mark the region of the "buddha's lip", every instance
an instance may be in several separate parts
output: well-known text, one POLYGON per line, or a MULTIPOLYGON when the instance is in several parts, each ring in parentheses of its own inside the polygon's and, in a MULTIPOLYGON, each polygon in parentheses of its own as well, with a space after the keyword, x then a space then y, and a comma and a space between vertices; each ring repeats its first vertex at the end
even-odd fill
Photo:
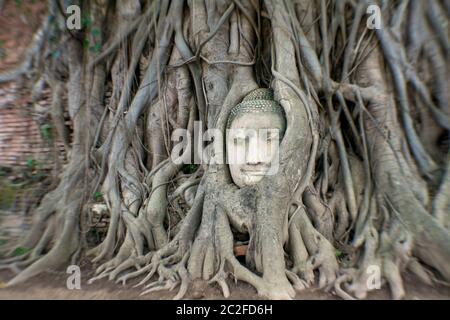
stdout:
POLYGON ((252 169, 242 169, 241 171, 244 173, 254 175, 266 175, 266 174, 268 170, 269 169, 260 169, 256 170, 252 169))

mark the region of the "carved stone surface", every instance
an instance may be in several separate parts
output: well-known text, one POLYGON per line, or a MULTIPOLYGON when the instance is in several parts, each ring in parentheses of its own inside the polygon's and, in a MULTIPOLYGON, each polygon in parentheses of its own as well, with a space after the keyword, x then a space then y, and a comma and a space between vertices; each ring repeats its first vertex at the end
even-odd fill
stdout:
POLYGON ((228 119, 226 144, 227 150, 227 159, 233 181, 238 187, 243 187, 253 185, 262 180, 266 175, 276 173, 278 162, 278 147, 286 128, 286 121, 283 109, 277 102, 273 100, 273 93, 268 89, 263 89, 259 88, 249 93, 240 104, 236 105, 231 111, 228 119))

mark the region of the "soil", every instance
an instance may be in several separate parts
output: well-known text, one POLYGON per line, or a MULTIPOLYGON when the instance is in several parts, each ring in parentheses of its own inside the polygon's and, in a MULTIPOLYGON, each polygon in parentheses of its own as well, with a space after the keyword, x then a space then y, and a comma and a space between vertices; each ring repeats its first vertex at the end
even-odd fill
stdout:
MULTIPOLYGON (((82 278, 80 290, 69 290, 66 286, 67 279, 70 275, 62 271, 43 274, 12 288, 0 289, 0 300, 11 299, 77 300, 82 299, 86 300, 137 299, 172 299, 176 294, 178 287, 171 292, 167 291, 154 292, 141 297, 142 288, 132 288, 139 280, 135 279, 125 286, 104 280, 100 280, 90 285, 87 284, 88 279, 92 277, 95 269, 89 262, 81 263, 82 278)), ((46 8, 46 1, 18 1, 6 0, 0 11, 0 72, 12 69, 20 63, 33 36, 33 32, 38 29, 42 18, 45 14, 46 8)), ((430 286, 423 284, 410 274, 404 276, 406 293, 406 299, 429 299, 450 300, 450 288, 442 286, 430 286)), ((189 290, 186 299, 224 299, 220 290, 216 285, 210 286, 199 283, 189 290)), ((255 289, 245 283, 228 281, 231 294, 229 299, 243 300, 250 299, 259 299, 255 289)), ((308 289, 296 294, 296 299, 311 300, 309 299, 323 300, 338 299, 337 297, 329 293, 313 289, 308 289)), ((379 290, 375 290, 369 295, 368 299, 390 299, 390 294, 386 284, 379 290)), ((13 273, 9 271, 0 271, 0 284, 12 278, 13 273)))
MULTIPOLYGON (((86 262, 80 266, 81 272, 81 290, 68 290, 66 284, 67 279, 70 275, 63 271, 47 273, 36 277, 23 284, 18 285, 12 288, 0 289, 0 300, 15 300, 19 299, 32 300, 131 300, 136 299, 143 300, 164 300, 171 299, 176 295, 178 287, 171 291, 154 292, 140 297, 143 288, 132 288, 141 278, 132 280, 124 286, 107 280, 100 280, 91 284, 87 284, 88 279, 93 276, 94 269, 92 265, 86 262)), ((450 288, 442 286, 429 286, 420 282, 412 275, 406 273, 405 278, 406 300, 450 300, 450 288)), ((220 300, 224 298, 218 286, 214 285, 208 286, 204 289, 204 284, 198 283, 188 290, 185 299, 208 299, 220 300)), ((235 283, 229 280, 230 289, 231 293, 229 299, 238 300, 255 300, 259 299, 255 289, 245 283, 239 282, 235 283)), ((308 289, 296 294, 296 300, 331 300, 340 299, 330 293, 315 289, 308 289)), ((390 299, 390 294, 386 284, 381 289, 372 291, 367 299, 381 300, 390 299)), ((9 271, 0 271, 0 283, 12 277, 13 273, 9 271)))

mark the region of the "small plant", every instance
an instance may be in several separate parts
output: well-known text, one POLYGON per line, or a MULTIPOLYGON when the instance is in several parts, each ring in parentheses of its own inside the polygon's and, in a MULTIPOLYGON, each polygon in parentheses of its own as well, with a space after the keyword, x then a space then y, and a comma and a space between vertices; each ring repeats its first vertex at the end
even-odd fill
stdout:
POLYGON ((102 201, 103 197, 103 194, 99 191, 98 191, 94 193, 94 197, 95 201, 102 201))
POLYGON ((83 15, 81 21, 81 23, 83 28, 87 28, 91 26, 92 22, 91 18, 89 16, 85 15, 83 15))
POLYGON ((83 41, 83 47, 86 48, 84 49, 89 48, 90 44, 90 42, 88 38, 84 38, 83 41))
POLYGON ((97 43, 93 46, 90 46, 89 50, 92 52, 97 53, 99 53, 101 51, 102 47, 101 43, 97 43))
MULTIPOLYGON (((36 182, 42 179, 45 175, 45 173, 41 170, 39 165, 40 165, 38 161, 32 158, 28 158, 26 162, 27 170, 24 170, 24 177, 27 179, 31 179, 32 182, 36 182)), ((26 185, 27 182, 22 183, 26 185)))
POLYGON ((89 46, 89 50, 96 53, 100 52, 102 48, 102 45, 98 38, 101 36, 101 32, 100 29, 96 28, 92 28, 91 33, 92 37, 96 40, 94 40, 94 45, 89 46), (95 39, 96 38, 98 39, 95 39))
POLYGON ((17 247, 14 251, 13 253, 13 257, 14 255, 15 257, 23 255, 29 252, 30 250, 29 248, 21 247, 17 247))
POLYGON ((26 161, 27 167, 29 170, 33 170, 35 169, 37 165, 37 161, 36 160, 32 158, 28 158, 26 161))
POLYGON ((56 51, 52 51, 51 53, 54 59, 58 59, 61 55, 61 51, 59 50, 54 50, 56 51))
POLYGON ((91 31, 92 36, 97 37, 101 35, 101 31, 97 28, 93 28, 91 31))
POLYGON ((45 124, 40 127, 41 131, 41 135, 44 140, 48 141, 52 139, 52 131, 51 133, 52 126, 49 124, 45 124))

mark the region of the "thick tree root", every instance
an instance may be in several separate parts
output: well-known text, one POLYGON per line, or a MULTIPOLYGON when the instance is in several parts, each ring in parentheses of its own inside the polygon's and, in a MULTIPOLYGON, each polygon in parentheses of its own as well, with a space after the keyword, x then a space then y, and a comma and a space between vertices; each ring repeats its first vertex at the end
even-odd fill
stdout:
MULTIPOLYGON (((47 80, 53 91, 52 116, 56 130, 70 156, 57 188, 46 195, 36 211, 33 226, 19 246, 29 249, 26 254, 13 258, 15 247, 8 248, 0 266, 17 274, 6 286, 17 284, 47 270, 63 266, 85 252, 87 227, 85 210, 94 194, 101 194, 109 215, 106 237, 88 252, 97 268, 89 284, 104 278, 124 284, 137 279, 136 287, 143 287, 142 294, 179 288, 174 298, 180 299, 206 285, 218 285, 225 297, 230 297, 229 279, 252 285, 260 296, 271 299, 294 299, 296 292, 314 287, 330 291, 344 299, 363 299, 386 282, 396 300, 406 296, 402 275, 407 269, 427 284, 450 282, 449 192, 450 188, 448 67, 449 42, 445 28, 448 21, 440 2, 432 1, 426 6, 417 0, 383 6, 383 28, 374 31, 364 27, 367 2, 298 0, 294 1, 146 1, 126 0, 117 2, 99 1, 83 2, 91 16, 92 25, 71 34, 46 20, 37 34, 23 65, 16 72, 0 76, 0 83, 21 77, 38 65, 43 55, 50 64, 33 81, 33 97, 38 98, 47 80), (224 141, 203 141, 201 136, 191 140, 178 163, 171 156, 176 147, 170 136, 179 128, 192 135, 198 119, 202 130, 217 129, 224 133, 230 110, 255 88, 272 87, 275 101, 284 109, 287 126, 279 148, 279 171, 256 185, 243 188, 234 185, 225 158, 224 141), (83 47, 80 38, 107 48, 97 56, 83 47), (192 165, 192 156, 198 156, 205 146, 207 157, 218 161, 192 165), (234 247, 245 248, 245 265, 236 258, 234 247), (103 28, 110 16, 118 20, 110 31, 103 28), (59 45, 45 44, 50 30, 59 45), (72 126, 65 126, 66 110, 72 126), (63 94, 67 93, 68 107, 64 106, 63 94), (52 52, 62 50, 61 58, 52 52)), ((50 1, 50 13, 59 21, 65 19, 55 8, 56 2, 50 1)))

